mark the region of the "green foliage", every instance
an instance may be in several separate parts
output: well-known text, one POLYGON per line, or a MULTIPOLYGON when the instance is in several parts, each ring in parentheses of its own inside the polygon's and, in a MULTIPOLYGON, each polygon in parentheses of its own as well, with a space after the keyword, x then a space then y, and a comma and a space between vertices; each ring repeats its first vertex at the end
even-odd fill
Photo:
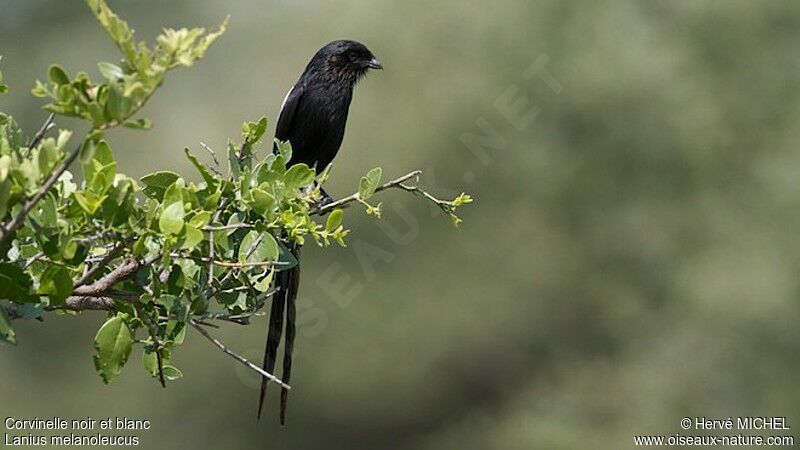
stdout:
MULTIPOLYGON (((311 240, 324 247, 333 241, 344 246, 348 230, 344 227, 342 209, 333 210, 324 225, 314 220, 327 172, 319 176, 303 163, 286 168, 292 152, 290 144, 278 142, 276 155, 263 143, 267 118, 243 124, 241 142, 228 141, 228 174, 218 167, 208 168, 188 149, 183 150, 202 181, 195 183, 174 172, 160 171, 135 180, 119 172, 113 150, 103 136, 112 127, 150 128, 148 119, 131 119, 161 85, 169 69, 193 65, 225 29, 225 21, 217 32, 207 33, 201 28, 164 31, 153 48, 134 40, 134 32, 100 0, 86 0, 94 14, 124 56, 119 64, 99 63, 105 81, 96 84, 82 71, 72 77, 59 65, 51 65, 46 82, 37 81, 32 93, 52 100, 43 108, 60 116, 77 117, 91 123, 91 131, 70 151, 71 131, 61 130, 56 135, 25 143, 22 131, 11 116, 0 116, 0 280, 0 300, 9 301, 7 312, 0 303, 0 339, 10 343, 16 342, 8 311, 18 317, 36 318, 45 310, 81 310, 84 301, 94 301, 110 313, 96 336, 94 364, 104 383, 115 379, 128 360, 134 344, 142 344, 144 369, 155 377, 173 380, 183 376, 170 362, 172 350, 183 343, 189 319, 216 318, 244 323, 264 306, 274 274, 298 264, 287 248, 311 240), (82 181, 77 184, 66 167, 79 156, 82 181), (23 220, 18 227, 12 226, 16 218, 23 220)), ((382 170, 377 167, 360 180, 358 199, 377 215, 380 211, 364 202, 379 188, 382 170)))
POLYGON ((216 32, 208 33, 202 28, 176 30, 168 28, 156 39, 157 43, 152 48, 143 42, 136 42, 133 30, 112 11, 103 0, 86 0, 88 4, 103 27, 122 53, 123 57, 119 65, 107 62, 98 63, 98 68, 106 81, 98 83, 91 80, 85 72, 80 72, 72 79, 59 65, 51 65, 47 82, 38 81, 32 91, 34 95, 53 99, 44 109, 60 115, 78 117, 91 122, 96 129, 101 130, 122 124, 127 127, 137 129, 148 129, 152 123, 147 119, 129 120, 145 103, 162 83, 167 72, 179 66, 190 67, 203 56, 209 47, 226 29, 227 18, 216 32))
MULTIPOLYGON (((3 94, 7 93, 8 89, 8 86, 4 84, 3 83, 3 74, 1 70, 0 72, 0 94, 3 94)), ((2 57, 0 54, 0 61, 2 61, 2 57)))
POLYGON ((132 349, 133 339, 133 334, 124 314, 119 314, 112 317, 103 324, 99 330, 95 338, 95 344, 96 353, 94 357, 94 361, 95 367, 104 382, 107 383, 118 376, 127 361, 132 349))

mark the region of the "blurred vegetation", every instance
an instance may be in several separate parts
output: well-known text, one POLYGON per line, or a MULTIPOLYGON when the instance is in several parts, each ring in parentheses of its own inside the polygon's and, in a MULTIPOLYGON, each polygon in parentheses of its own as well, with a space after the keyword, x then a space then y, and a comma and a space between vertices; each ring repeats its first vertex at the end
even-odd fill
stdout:
MULTIPOLYGON (((795 427, 800 416, 799 268, 800 264, 800 101, 800 5, 792 2, 571 2, 510 0, 506 2, 276 1, 209 2, 134 0, 111 3, 149 40, 164 26, 212 25, 230 12, 229 32, 194 70, 174 74, 147 109, 155 124, 151 133, 121 132, 110 137, 121 169, 134 176, 157 170, 190 171, 181 148, 199 148, 195 138, 217 148, 242 121, 265 114, 274 119, 282 99, 310 57, 324 42, 347 37, 366 42, 387 68, 364 81, 355 94, 347 136, 327 190, 335 197, 348 194, 358 177, 376 164, 395 174, 419 167, 436 176, 426 182, 442 195, 463 185, 474 194, 478 207, 464 211, 465 224, 455 235, 447 222, 402 193, 386 196, 383 224, 368 216, 350 224, 357 241, 331 253, 307 251, 299 315, 307 320, 298 337, 289 427, 281 431, 272 419, 254 421, 258 380, 193 338, 177 361, 186 378, 165 391, 154 387, 145 372, 127 371, 110 387, 98 384, 87 351, 103 315, 84 314, 80 332, 73 318, 15 324, 20 345, 0 350, 0 416, 126 416, 153 420, 154 429, 142 433, 142 448, 232 448, 269 445, 273 448, 409 448, 430 449, 629 448, 633 434, 676 432, 683 416, 780 415, 795 427), (459 139, 465 133, 479 134, 479 117, 491 124, 506 143, 485 166, 459 139), (494 104, 513 87, 540 111, 531 125, 518 130, 494 104), (546 54, 546 68, 564 89, 557 94, 539 77, 526 79, 523 72, 546 54)), ((30 130, 46 117, 26 91, 55 59, 71 73, 115 52, 79 2, 0 0, 0 52, 9 93, 0 102, 30 130)), ((224 329, 219 336, 251 358, 260 359, 267 324, 224 329)))

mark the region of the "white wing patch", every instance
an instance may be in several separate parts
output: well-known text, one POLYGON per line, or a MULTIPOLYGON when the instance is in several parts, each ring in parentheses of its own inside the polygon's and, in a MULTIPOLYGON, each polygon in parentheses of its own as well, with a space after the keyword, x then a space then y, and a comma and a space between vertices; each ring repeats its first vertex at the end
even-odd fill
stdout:
POLYGON ((283 113, 284 108, 288 99, 292 92, 294 88, 293 86, 287 93, 281 105, 280 112, 281 113, 283 113))

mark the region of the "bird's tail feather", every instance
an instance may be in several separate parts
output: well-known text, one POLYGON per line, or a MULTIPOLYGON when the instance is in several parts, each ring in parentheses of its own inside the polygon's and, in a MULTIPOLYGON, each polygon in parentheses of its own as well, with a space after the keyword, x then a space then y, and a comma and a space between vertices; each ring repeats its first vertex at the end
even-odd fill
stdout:
MULTIPOLYGON (((277 356, 277 351, 282 337, 284 314, 286 310, 286 339, 284 349, 284 356, 282 380, 285 384, 289 382, 291 373, 291 361, 295 331, 295 318, 296 314, 295 301, 299 285, 299 265, 290 269, 277 272, 274 284, 276 291, 272 299, 270 320, 263 364, 263 369, 270 373, 274 373, 277 356)), ((283 389, 281 396, 281 412, 280 417, 281 425, 285 424, 288 390, 283 389)), ((268 380, 262 379, 259 402, 258 418, 261 418, 268 380)), ((290 249, 295 258, 299 260, 299 247, 294 247, 290 249)))
MULTIPOLYGON (((300 272, 299 265, 298 265, 288 271, 288 287, 286 301, 286 329, 284 351, 283 369, 281 378, 284 383, 289 384, 291 375, 293 346, 295 337, 296 302, 295 301, 298 293, 300 272)), ((280 420, 281 425, 285 425, 287 404, 289 391, 282 387, 281 397, 280 420)), ((299 248, 295 248, 292 252, 296 258, 299 258, 299 248)))

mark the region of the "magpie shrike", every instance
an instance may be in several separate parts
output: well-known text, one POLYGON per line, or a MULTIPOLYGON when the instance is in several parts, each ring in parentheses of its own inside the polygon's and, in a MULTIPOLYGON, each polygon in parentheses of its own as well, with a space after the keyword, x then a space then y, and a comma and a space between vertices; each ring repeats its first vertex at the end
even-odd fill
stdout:
MULTIPOLYGON (((288 165, 304 163, 319 173, 329 165, 337 154, 344 136, 347 118, 355 84, 371 69, 383 69, 381 64, 364 44, 349 40, 339 40, 327 44, 314 55, 297 82, 284 99, 277 124, 275 136, 278 140, 291 142, 292 156, 288 165)), ((293 268, 275 273, 274 287, 278 291, 273 295, 263 369, 270 373, 274 371, 278 347, 283 333, 284 314, 286 323, 282 380, 288 384, 290 380, 296 316, 295 301, 299 284, 299 264, 293 268)), ((282 389, 281 396, 280 423, 285 424, 288 393, 287 389, 282 389)), ((258 416, 261 416, 268 381, 263 378, 260 393, 258 416)), ((299 246, 294 245, 289 249, 299 261, 299 246)), ((330 196, 322 190, 324 204, 331 202, 330 196)))

